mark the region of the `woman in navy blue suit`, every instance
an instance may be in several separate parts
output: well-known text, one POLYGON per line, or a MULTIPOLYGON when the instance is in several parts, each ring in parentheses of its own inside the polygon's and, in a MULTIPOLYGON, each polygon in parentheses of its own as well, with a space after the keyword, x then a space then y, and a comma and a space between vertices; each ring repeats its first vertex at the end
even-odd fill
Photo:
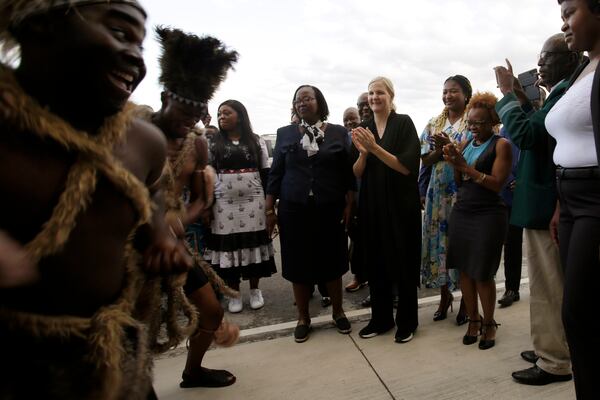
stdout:
POLYGON ((342 276, 348 270, 346 225, 352 205, 355 182, 352 172, 347 132, 344 127, 326 122, 329 112, 324 96, 318 88, 305 84, 296 90, 293 100, 293 107, 301 122, 278 129, 267 191, 266 206, 267 224, 270 234, 277 223, 279 227, 283 277, 292 282, 299 318, 294 335, 296 342, 304 342, 309 338, 310 326, 309 301, 312 287, 319 282, 325 282, 332 301, 332 317, 340 333, 348 333, 352 330, 342 308, 342 276), (277 198, 279 202, 276 216, 274 206, 277 198))

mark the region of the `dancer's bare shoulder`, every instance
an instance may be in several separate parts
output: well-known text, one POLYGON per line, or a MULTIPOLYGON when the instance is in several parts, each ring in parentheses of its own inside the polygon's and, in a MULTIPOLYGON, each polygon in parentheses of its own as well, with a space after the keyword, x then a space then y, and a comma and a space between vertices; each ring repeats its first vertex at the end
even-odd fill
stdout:
POLYGON ((131 121, 125 140, 122 145, 115 149, 115 154, 131 172, 132 172, 143 182, 150 186, 160 177, 166 158, 167 150, 167 146, 165 137, 161 130, 154 125, 139 118, 136 118, 131 121))

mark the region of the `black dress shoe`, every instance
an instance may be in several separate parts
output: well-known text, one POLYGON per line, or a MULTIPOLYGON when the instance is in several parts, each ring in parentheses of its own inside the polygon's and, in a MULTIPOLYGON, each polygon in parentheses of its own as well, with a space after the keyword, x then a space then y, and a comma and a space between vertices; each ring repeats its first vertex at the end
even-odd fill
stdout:
POLYGON ((520 296, 518 291, 508 290, 504 292, 504 294, 500 300, 498 300, 498 304, 500 304, 501 308, 510 306, 515 302, 520 300, 520 296))
POLYGON ((572 379, 572 374, 563 375, 559 375, 551 374, 543 370, 536 365, 530 368, 523 370, 517 371, 512 373, 512 377, 518 382, 523 384, 532 385, 545 385, 550 383, 568 381, 572 379))
POLYGON ((536 364, 539 358, 532 349, 531 351, 524 351, 520 353, 521 356, 524 360, 533 364, 536 364))

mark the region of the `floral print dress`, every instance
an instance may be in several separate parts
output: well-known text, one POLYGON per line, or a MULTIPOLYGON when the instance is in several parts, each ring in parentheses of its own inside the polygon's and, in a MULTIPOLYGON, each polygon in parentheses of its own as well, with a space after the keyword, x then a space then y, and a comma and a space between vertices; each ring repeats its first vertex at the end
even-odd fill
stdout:
MULTIPOLYGON (((425 199, 425 209, 423 214, 422 235, 421 276, 422 283, 428 288, 438 288, 445 285, 451 290, 455 290, 458 282, 458 270, 448 270, 446 266, 446 258, 448 239, 448 223, 452 207, 456 200, 457 186, 454 180, 454 171, 450 164, 440 159, 432 165, 431 176, 425 199)), ((439 117, 430 120, 420 137, 421 145, 421 155, 423 156, 434 150, 430 140, 432 135, 440 130, 446 133, 453 143, 462 144, 468 140, 468 132, 462 118, 451 125, 447 117, 442 129, 437 129, 439 117)))

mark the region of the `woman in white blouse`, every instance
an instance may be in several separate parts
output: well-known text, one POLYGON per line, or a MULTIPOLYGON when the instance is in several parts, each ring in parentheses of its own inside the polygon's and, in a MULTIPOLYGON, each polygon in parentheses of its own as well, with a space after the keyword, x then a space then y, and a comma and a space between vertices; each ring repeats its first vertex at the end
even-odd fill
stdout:
POLYGON ((556 140, 557 144, 554 153, 554 161, 557 166, 557 187, 560 204, 551 224, 551 230, 560 247, 561 258, 565 272, 565 287, 563 305, 563 319, 572 361, 577 399, 596 399, 596 365, 600 357, 600 345, 597 339, 597 331, 591 327, 594 323, 597 298, 597 275, 600 270, 600 170, 597 165, 600 158, 600 76, 598 65, 600 57, 600 2, 596 0, 558 0, 564 23, 562 27, 570 51, 587 51, 590 59, 576 73, 568 90, 547 115, 545 122, 548 131, 556 140), (556 232, 556 220, 560 220, 556 232))

